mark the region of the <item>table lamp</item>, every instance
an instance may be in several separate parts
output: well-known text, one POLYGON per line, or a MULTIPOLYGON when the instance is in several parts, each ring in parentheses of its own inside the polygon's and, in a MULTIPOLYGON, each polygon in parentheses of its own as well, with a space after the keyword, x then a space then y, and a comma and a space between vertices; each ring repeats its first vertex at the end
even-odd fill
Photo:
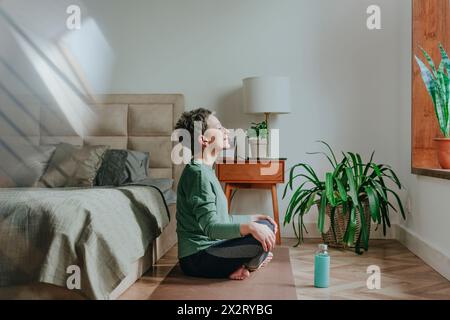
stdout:
MULTIPOLYGON (((269 118, 270 114, 285 114, 290 113, 290 81, 288 77, 274 76, 266 76, 262 77, 252 77, 243 79, 243 91, 244 113, 251 114, 264 114, 267 127, 269 131, 269 118)), ((267 146, 271 145, 268 141, 267 146)), ((269 152, 266 153, 270 156, 269 152)))

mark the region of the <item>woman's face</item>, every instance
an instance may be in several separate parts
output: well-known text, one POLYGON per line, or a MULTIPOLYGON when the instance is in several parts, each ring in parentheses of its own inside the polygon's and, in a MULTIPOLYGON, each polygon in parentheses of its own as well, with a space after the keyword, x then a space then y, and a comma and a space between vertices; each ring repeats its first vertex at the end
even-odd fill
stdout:
POLYGON ((219 120, 214 115, 210 115, 207 121, 208 129, 205 133, 205 138, 206 136, 210 143, 214 143, 216 148, 220 150, 226 149, 230 148, 229 139, 229 130, 223 127, 219 120))

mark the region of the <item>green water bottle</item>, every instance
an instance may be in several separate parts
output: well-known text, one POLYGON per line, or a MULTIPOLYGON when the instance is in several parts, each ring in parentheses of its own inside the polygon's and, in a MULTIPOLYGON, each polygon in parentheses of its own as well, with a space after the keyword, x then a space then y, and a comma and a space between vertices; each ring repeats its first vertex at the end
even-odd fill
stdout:
POLYGON ((330 259, 330 256, 328 255, 327 246, 326 244, 319 244, 318 249, 315 254, 314 273, 314 286, 318 288, 328 288, 329 286, 330 259))

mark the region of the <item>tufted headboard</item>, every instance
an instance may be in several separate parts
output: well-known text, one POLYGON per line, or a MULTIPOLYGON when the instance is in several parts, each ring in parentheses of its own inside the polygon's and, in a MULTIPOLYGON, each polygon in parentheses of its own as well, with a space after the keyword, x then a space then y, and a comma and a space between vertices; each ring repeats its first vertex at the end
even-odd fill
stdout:
MULTIPOLYGON (((171 135, 175 125, 184 110, 184 97, 180 94, 112 94, 94 96, 75 106, 71 104, 50 107, 41 103, 35 104, 31 109, 27 103, 27 118, 23 115, 15 118, 24 119, 32 119, 29 125, 23 126, 21 131, 25 131, 28 138, 35 144, 45 145, 63 142, 79 145, 87 144, 94 145, 108 145, 112 148, 119 149, 127 149, 150 152, 149 175, 155 178, 174 178, 174 189, 179 178, 182 168, 172 163, 171 158, 172 145, 171 135), (83 133, 77 132, 76 127, 76 121, 82 121, 83 133)), ((21 108, 14 108, 15 112, 19 112, 21 108)))

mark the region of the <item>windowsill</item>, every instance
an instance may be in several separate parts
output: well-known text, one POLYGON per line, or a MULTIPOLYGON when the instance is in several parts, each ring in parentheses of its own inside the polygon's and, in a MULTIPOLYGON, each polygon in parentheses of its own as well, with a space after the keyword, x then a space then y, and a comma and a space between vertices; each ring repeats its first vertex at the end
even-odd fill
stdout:
POLYGON ((413 173, 412 174, 425 176, 437 178, 446 179, 450 180, 450 170, 448 170, 437 168, 428 168, 412 167, 411 172, 413 173))

